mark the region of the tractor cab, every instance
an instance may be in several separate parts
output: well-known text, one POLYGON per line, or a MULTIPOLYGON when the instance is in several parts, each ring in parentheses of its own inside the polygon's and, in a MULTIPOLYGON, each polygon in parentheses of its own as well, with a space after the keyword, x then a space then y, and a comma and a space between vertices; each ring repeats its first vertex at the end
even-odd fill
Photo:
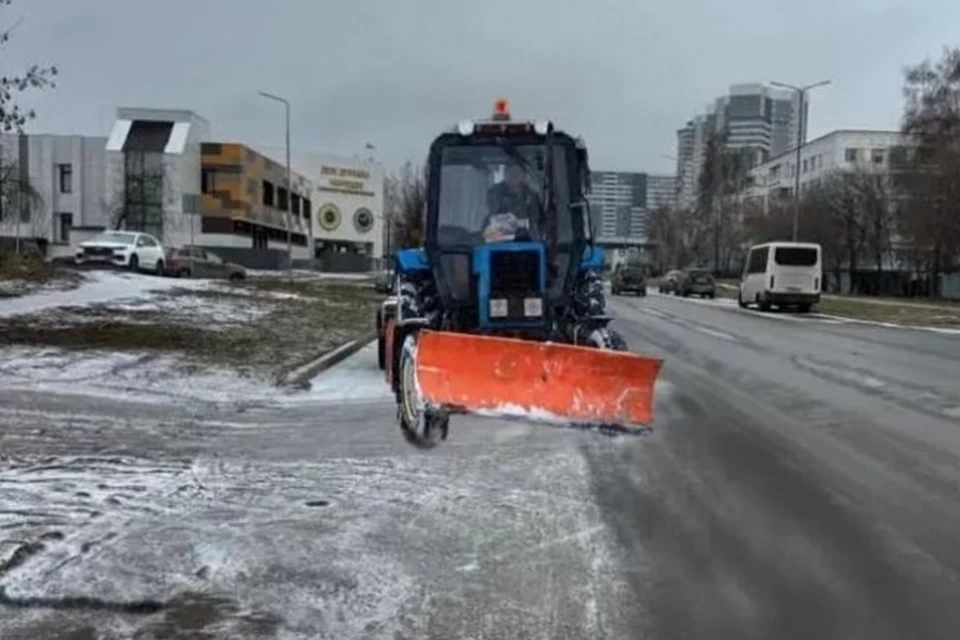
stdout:
POLYGON ((499 100, 490 120, 461 122, 455 130, 438 136, 429 149, 426 203, 425 248, 444 307, 477 319, 479 329, 534 329, 547 324, 552 313, 567 302, 590 237, 589 217, 585 197, 589 176, 584 145, 564 132, 557 131, 549 121, 513 121, 505 100, 499 100))

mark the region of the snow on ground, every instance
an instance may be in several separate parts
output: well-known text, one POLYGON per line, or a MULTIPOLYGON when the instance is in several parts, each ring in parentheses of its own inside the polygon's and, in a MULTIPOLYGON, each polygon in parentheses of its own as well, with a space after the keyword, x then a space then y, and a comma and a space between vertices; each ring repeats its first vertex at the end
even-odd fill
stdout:
POLYGON ((314 402, 367 401, 390 400, 392 397, 384 377, 384 372, 379 369, 376 358, 377 349, 375 341, 362 348, 355 354, 316 376, 311 382, 311 387, 309 391, 288 398, 287 402, 314 402))
POLYGON ((179 357, 149 353, 100 351, 73 352, 47 348, 17 347, 0 350, 0 389, 57 392, 148 403, 191 402, 223 404, 246 404, 284 397, 291 392, 275 387, 273 381, 235 368, 210 366, 206 367, 185 364, 179 357))
MULTIPOLYGON (((94 604, 189 601, 198 594, 225 598, 210 623, 225 637, 265 637, 256 633, 258 623, 293 638, 424 637, 426 615, 451 628, 450 638, 482 622, 483 612, 509 601, 511 609, 539 623, 558 616, 556 594, 570 590, 572 601, 588 616, 603 588, 622 589, 610 538, 590 495, 585 463, 577 448, 551 438, 536 449, 538 465, 509 443, 482 456, 418 456, 330 457, 273 462, 230 454, 181 460, 113 455, 18 459, 0 469, 0 528, 7 543, 0 562, 18 552, 22 561, 1 578, 5 597, 14 601, 88 599, 94 604)), ((20 611, 16 615, 50 615, 50 611, 20 611)))
MULTIPOLYGON (((208 331, 224 331, 256 321, 272 310, 272 305, 265 300, 244 300, 244 296, 234 296, 232 290, 220 297, 213 295, 192 295, 179 292, 175 295, 160 291, 147 298, 122 299, 85 306, 74 306, 47 310, 42 317, 46 320, 64 323, 100 322, 107 320, 117 322, 136 323, 138 314, 159 314, 159 316, 143 316, 153 320, 161 317, 165 323, 201 326, 208 331)), ((261 296, 272 302, 278 299, 273 296, 261 296)), ((209 287, 211 292, 218 293, 216 289, 209 287)))
MULTIPOLYGON (((375 272, 343 273, 323 272, 306 270, 294 269, 291 274, 295 280, 367 280, 371 279, 375 276, 375 272)), ((274 278, 280 277, 287 278, 288 272, 284 270, 277 271, 273 270, 257 270, 247 269, 247 276, 253 278, 265 277, 274 278)))
POLYGON ((70 273, 68 277, 59 277, 46 282, 37 282, 32 280, 18 279, 0 279, 0 299, 20 297, 26 295, 34 295, 42 293, 62 292, 74 289, 85 280, 80 273, 70 273))
POLYGON ((79 287, 65 291, 59 290, 49 290, 37 292, 13 299, 0 299, 0 317, 7 317, 38 312, 64 306, 78 306, 109 302, 114 300, 149 297, 153 291, 181 288, 200 290, 208 289, 216 283, 205 280, 199 280, 164 278, 139 274, 104 271, 93 271, 79 287))

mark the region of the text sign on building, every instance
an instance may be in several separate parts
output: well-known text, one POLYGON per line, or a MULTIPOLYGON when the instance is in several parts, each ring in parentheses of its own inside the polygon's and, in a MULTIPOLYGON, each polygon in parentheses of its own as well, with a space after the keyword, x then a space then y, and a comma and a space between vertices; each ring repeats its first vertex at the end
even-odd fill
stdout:
POLYGON ((365 195, 373 195, 367 184, 370 178, 370 174, 367 170, 348 167, 340 167, 324 165, 321 169, 321 190, 360 194, 365 195))

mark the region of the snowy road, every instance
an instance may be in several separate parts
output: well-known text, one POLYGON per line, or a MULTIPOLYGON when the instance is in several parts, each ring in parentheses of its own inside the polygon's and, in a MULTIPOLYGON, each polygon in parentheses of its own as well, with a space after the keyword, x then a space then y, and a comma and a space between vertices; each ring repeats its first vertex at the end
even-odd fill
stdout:
POLYGON ((370 348, 320 377, 304 397, 264 399, 250 406, 151 402, 137 406, 111 398, 0 390, 0 637, 7 638, 702 638, 955 638, 960 627, 960 543, 960 337, 817 321, 756 317, 733 308, 651 296, 613 301, 618 325, 634 348, 665 355, 664 383, 657 392, 658 431, 641 439, 612 439, 545 427, 463 418, 455 421, 449 443, 426 454, 402 442, 370 348))

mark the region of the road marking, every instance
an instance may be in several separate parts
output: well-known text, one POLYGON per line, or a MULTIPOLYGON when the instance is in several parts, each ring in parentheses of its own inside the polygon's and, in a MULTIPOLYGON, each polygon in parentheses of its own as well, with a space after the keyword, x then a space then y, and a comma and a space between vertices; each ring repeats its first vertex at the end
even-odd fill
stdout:
POLYGON ((732 342, 738 341, 735 337, 729 334, 719 331, 696 325, 690 325, 691 328, 701 333, 732 342))
POLYGON ((669 315, 659 311, 651 309, 645 308, 638 308, 637 310, 643 313, 663 319, 669 319, 670 317, 669 315))

